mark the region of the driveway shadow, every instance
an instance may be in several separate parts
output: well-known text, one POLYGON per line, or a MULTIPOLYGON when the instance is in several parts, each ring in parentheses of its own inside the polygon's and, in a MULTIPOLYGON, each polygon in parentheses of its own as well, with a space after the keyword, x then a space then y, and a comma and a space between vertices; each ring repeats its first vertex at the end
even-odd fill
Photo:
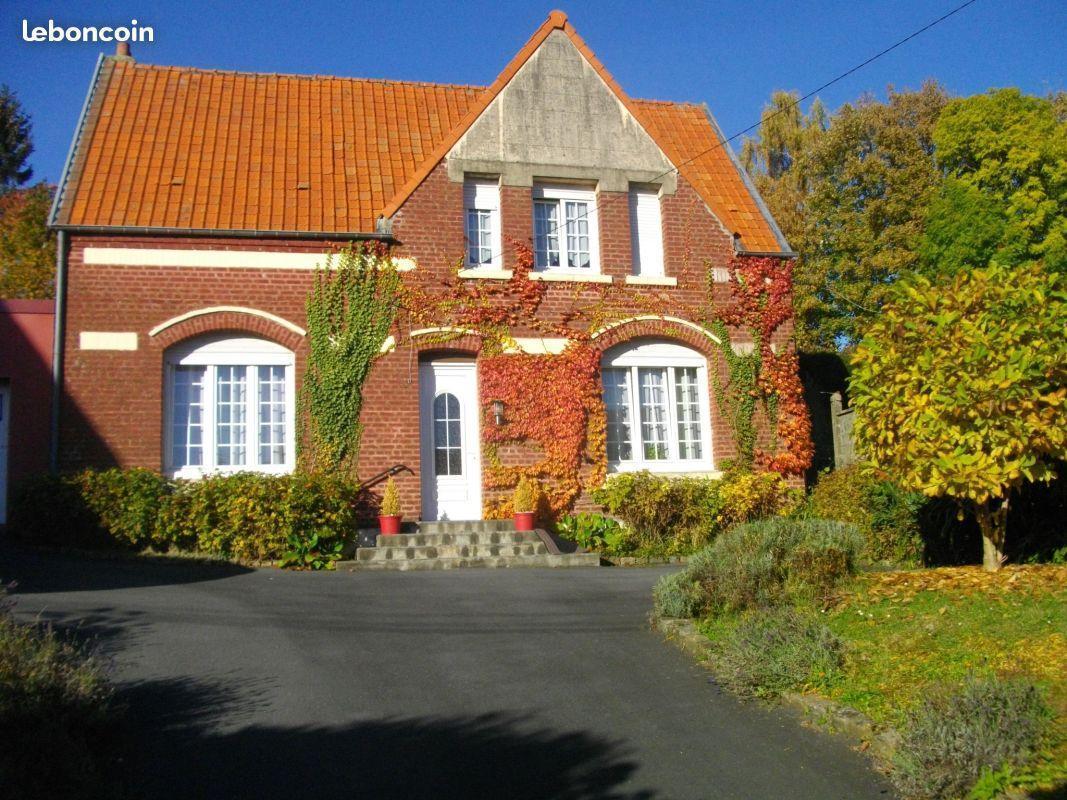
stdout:
POLYGON ((134 555, 62 551, 31 547, 0 538, 0 583, 16 582, 14 593, 44 593, 90 591, 158 586, 218 580, 249 572, 251 568, 225 562, 214 562, 189 559, 154 557, 138 558, 134 555))
POLYGON ((134 792, 157 799, 274 798, 313 797, 322 800, 365 798, 388 800, 503 798, 519 800, 653 800, 654 792, 619 789, 637 768, 620 744, 580 731, 556 731, 540 726, 530 717, 500 713, 449 717, 405 717, 366 720, 342 726, 279 727, 256 725, 233 729, 232 723, 262 708, 255 687, 231 688, 193 680, 138 683, 125 688, 121 696, 129 704, 138 745, 131 775, 134 792))

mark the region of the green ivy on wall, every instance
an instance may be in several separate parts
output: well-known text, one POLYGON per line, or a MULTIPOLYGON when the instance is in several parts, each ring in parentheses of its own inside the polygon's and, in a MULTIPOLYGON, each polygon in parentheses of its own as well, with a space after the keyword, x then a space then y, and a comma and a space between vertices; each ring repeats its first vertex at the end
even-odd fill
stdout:
POLYGON ((363 404, 363 387, 373 363, 379 356, 398 314, 400 279, 384 245, 373 243, 350 247, 329 258, 325 267, 317 270, 314 284, 306 302, 309 351, 301 398, 301 418, 307 427, 302 441, 301 464, 306 469, 354 476, 362 434, 360 415, 363 404))

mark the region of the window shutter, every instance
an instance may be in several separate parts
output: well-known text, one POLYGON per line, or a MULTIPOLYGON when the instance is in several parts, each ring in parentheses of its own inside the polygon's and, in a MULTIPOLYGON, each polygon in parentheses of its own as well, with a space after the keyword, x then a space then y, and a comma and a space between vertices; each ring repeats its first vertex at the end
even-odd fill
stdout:
POLYGON ((488 179, 467 179, 464 185, 464 205, 466 209, 474 208, 495 211, 499 209, 499 187, 496 180, 488 179))
POLYGON ((650 276, 662 276, 664 272, 664 264, 662 226, 659 197, 657 189, 632 187, 630 193, 630 219, 632 243, 633 271, 635 275, 650 276))

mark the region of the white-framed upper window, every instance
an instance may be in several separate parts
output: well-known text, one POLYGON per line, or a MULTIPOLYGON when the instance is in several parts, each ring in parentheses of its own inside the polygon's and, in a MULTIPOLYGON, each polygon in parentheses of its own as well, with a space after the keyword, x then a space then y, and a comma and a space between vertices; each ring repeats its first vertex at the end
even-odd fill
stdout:
POLYGON ((655 340, 644 340, 617 346, 604 353, 601 364, 605 407, 607 419, 607 458, 610 471, 630 471, 646 469, 655 472, 704 472, 712 469, 709 393, 706 358, 698 352, 677 343, 655 340))
POLYGON ((569 271, 581 273, 599 272, 599 246, 596 195, 594 189, 550 184, 534 184, 533 193, 535 267, 539 270, 554 271, 569 271))
POLYGON ((164 459, 167 472, 174 477, 195 478, 214 472, 252 471, 285 474, 295 466, 295 409, 294 354, 280 345, 261 338, 221 335, 196 338, 171 348, 166 354, 164 383, 165 411, 164 459))
POLYGON ((664 256, 662 222, 658 187, 633 185, 630 189, 630 222, 632 245, 633 274, 643 276, 664 276, 664 256))
POLYGON ((470 267, 498 268, 502 261, 500 206, 500 195, 498 179, 485 178, 467 178, 464 183, 465 230, 467 245, 466 264, 470 267))

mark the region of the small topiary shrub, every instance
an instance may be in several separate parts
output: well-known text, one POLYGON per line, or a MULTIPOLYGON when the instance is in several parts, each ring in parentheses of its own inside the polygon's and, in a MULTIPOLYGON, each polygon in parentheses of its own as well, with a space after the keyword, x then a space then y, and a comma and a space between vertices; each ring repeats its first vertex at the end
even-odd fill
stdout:
POLYGON ((687 571, 678 572, 662 576, 653 587, 653 600, 654 614, 659 617, 674 618, 687 618, 695 616, 700 612, 704 599, 703 593, 700 586, 687 571))
POLYGON ((832 631, 812 615, 788 607, 766 611, 747 611, 720 643, 717 665, 719 678, 729 689, 739 695, 767 698, 817 682, 838 670, 843 664, 844 644, 832 631))
POLYGON ((983 772, 996 771, 1008 766, 1022 766, 1034 753, 1051 716, 1036 686, 1026 681, 971 678, 961 686, 952 688, 941 687, 927 694, 909 714, 895 758, 893 780, 903 795, 910 798, 946 799, 961 797, 978 781, 983 772))
POLYGON ((122 771, 116 761, 121 719, 103 661, 66 641, 50 628, 16 623, 11 614, 10 605, 0 588, 0 774, 7 796, 25 798, 90 798, 123 796, 115 782, 122 771))
POLYGON ((513 492, 512 501, 513 511, 517 513, 532 512, 536 511, 542 494, 539 484, 524 475, 519 480, 513 492))
POLYGON ((742 525, 722 535, 711 545, 691 558, 686 571, 702 587, 705 611, 718 614, 792 603, 819 603, 827 600, 841 582, 855 573, 857 555, 863 545, 853 525, 825 520, 798 520, 778 517, 742 525))
POLYGON ((387 480, 384 490, 380 507, 380 514, 383 516, 396 516, 401 514, 401 508, 399 492, 395 479, 391 477, 387 480))
POLYGON ((855 524, 865 541, 864 556, 869 561, 902 566, 918 566, 922 561, 924 545, 921 530, 921 516, 927 501, 921 494, 907 491, 890 480, 879 480, 865 472, 859 464, 822 474, 809 497, 805 513, 812 517, 837 520, 855 524))

